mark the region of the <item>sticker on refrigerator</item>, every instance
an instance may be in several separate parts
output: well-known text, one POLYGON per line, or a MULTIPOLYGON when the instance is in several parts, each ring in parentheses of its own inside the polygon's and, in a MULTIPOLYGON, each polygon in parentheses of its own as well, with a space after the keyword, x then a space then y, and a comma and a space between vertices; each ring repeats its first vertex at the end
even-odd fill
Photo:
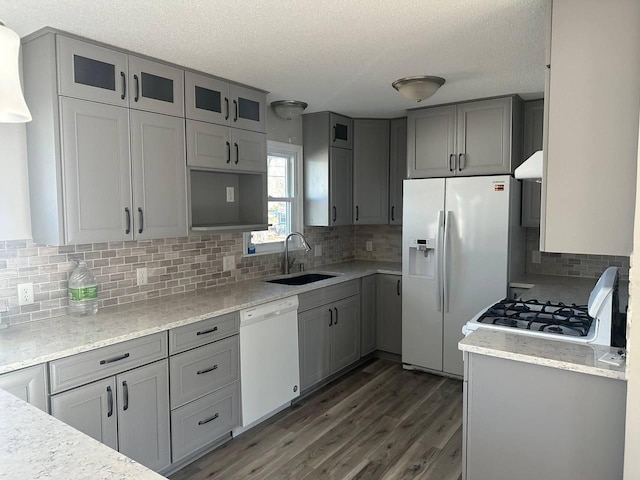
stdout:
POLYGON ((504 192, 505 190, 505 184, 503 183, 495 183, 494 186, 494 191, 497 192, 504 192))

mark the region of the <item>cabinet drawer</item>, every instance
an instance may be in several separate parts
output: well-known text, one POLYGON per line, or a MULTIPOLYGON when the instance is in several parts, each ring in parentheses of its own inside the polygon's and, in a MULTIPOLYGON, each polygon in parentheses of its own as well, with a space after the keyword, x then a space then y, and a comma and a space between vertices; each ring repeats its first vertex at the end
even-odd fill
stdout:
POLYGON ((299 300, 299 306, 298 311, 300 312, 304 311, 351 296, 356 295, 360 293, 360 281, 357 279, 305 293, 298 296, 299 300))
POLYGON ((239 344, 238 335, 233 337, 194 349, 174 356, 170 358, 171 392, 171 408, 175 408, 216 390, 224 386, 239 380, 239 344))
POLYGON ((171 355, 212 342, 231 335, 237 334, 239 330, 239 316, 237 311, 232 313, 223 315, 207 319, 196 323, 173 329, 169 331, 169 351, 171 355))
POLYGON ((229 433, 235 427, 239 425, 240 417, 239 384, 235 383, 217 392, 210 394, 171 412, 172 452, 172 461, 176 462, 189 454, 229 433))
POLYGON ((51 393, 57 393, 81 385, 167 357, 167 335, 165 331, 159 333, 101 348, 50 362, 49 367, 50 371, 51 393))

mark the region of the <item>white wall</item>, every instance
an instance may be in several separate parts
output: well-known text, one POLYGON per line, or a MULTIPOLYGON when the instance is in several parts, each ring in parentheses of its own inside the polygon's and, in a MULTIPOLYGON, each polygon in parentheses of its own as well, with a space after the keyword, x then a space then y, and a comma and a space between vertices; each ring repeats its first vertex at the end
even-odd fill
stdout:
POLYGON ((267 115, 266 119, 267 131, 267 138, 270 140, 293 144, 302 145, 302 117, 290 120, 281 119, 269 105, 267 105, 267 115))
POLYGON ((31 238, 30 216, 26 150, 26 129, 25 124, 0 124, 0 240, 10 240, 31 238))
MULTIPOLYGON (((640 167, 637 174, 635 214, 633 249, 633 253, 631 257, 629 314, 627 330, 627 343, 628 357, 627 374, 628 378, 627 385, 627 402, 624 476, 625 480, 635 480, 640 479, 640 167)), ((639 133, 638 165, 640 165, 640 131, 639 133)))

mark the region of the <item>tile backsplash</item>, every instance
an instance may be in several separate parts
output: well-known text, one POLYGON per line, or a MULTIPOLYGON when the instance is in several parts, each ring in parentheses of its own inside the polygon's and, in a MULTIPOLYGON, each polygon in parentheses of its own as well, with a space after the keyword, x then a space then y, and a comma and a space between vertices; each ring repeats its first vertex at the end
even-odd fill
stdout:
MULTIPOLYGON (((138 241, 99 243, 54 247, 35 244, 29 240, 0 241, 0 305, 5 302, 9 309, 0 315, 3 324, 18 324, 67 314, 68 305, 67 290, 69 275, 75 269, 75 260, 84 260, 92 270, 98 282, 100 307, 132 302, 224 284, 279 274, 282 267, 282 253, 244 257, 242 233, 233 233, 138 241), (16 286, 21 283, 33 283, 35 303, 19 307, 16 286), (148 285, 136 286, 136 268, 148 268, 148 285), (235 256, 236 263, 234 270, 222 271, 223 256, 235 256)), ((312 245, 322 244, 322 256, 315 257, 313 251, 303 255, 307 269, 354 258, 354 235, 352 226, 323 228, 307 226, 305 234, 312 245)), ((300 256, 301 252, 295 252, 294 256, 300 256)))
POLYGON ((532 251, 539 251, 539 242, 540 232, 538 228, 526 228, 526 273, 597 278, 609 266, 619 266, 620 278, 624 280, 629 280, 630 257, 625 256, 615 256, 541 252, 541 263, 532 263, 532 251))
POLYGON ((355 226, 355 255, 356 259, 381 261, 402 262, 402 226, 388 225, 365 225, 363 226, 355 226), (366 251, 366 241, 372 241, 372 251, 366 251))

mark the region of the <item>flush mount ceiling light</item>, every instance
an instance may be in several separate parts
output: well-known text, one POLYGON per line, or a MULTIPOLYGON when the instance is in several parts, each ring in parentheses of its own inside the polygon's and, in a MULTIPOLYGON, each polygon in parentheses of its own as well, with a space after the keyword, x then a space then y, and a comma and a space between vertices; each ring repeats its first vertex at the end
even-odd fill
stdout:
POLYGON ((284 119, 289 120, 299 117, 303 112, 307 108, 308 104, 304 102, 296 100, 279 100, 271 103, 272 107, 279 116, 284 119))
POLYGON ((16 33, 4 26, 4 23, 0 21, 0 123, 17 123, 30 122, 32 118, 23 96, 19 75, 19 57, 20 39, 16 33))
POLYGON ((392 83, 393 88, 402 94, 407 99, 419 102, 430 97, 445 83, 445 79, 437 76, 424 76, 415 76, 405 77, 397 80, 392 83))

